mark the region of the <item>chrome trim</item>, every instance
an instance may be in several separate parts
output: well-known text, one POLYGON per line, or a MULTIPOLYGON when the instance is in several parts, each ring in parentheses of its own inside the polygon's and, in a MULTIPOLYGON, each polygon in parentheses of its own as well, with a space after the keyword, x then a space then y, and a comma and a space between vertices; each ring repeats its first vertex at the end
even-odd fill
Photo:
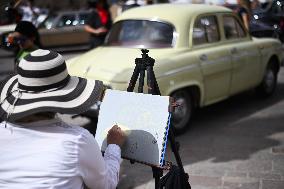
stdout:
POLYGON ((201 62, 201 66, 215 64, 217 64, 225 62, 231 62, 231 57, 229 56, 223 56, 225 57, 221 57, 215 60, 211 60, 203 61, 201 62))

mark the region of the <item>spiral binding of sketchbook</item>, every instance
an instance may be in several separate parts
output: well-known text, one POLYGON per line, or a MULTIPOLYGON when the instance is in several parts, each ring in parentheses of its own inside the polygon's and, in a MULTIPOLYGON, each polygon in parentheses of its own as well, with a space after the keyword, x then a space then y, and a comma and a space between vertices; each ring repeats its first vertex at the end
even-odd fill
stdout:
POLYGON ((160 165, 162 168, 165 164, 165 160, 164 162, 166 151, 166 149, 168 137, 170 125, 171 121, 170 123, 171 118, 171 114, 170 112, 168 119, 167 128, 166 126, 166 131, 164 133, 165 135, 163 139, 164 139, 163 143, 162 144, 163 148, 162 146, 162 152, 161 150, 162 156, 160 161, 160 165))
POLYGON ((168 96, 163 96, 130 92, 113 90, 107 90, 100 108, 97 129, 95 137, 102 151, 104 152, 107 146, 106 140, 107 132, 112 126, 116 124, 126 132, 127 138, 122 150, 122 157, 137 162, 153 166, 162 167, 164 164, 167 142, 170 124, 171 115, 168 111, 170 102, 168 96))

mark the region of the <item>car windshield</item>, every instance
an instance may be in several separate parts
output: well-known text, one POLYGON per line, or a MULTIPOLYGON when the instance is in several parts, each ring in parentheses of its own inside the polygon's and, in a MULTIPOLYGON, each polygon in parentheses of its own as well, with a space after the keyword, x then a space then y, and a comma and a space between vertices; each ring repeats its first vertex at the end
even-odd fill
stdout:
POLYGON ((105 45, 108 46, 123 46, 127 47, 148 48, 165 48, 172 47, 174 42, 173 35, 174 37, 174 28, 172 25, 165 23, 156 21, 142 20, 126 20, 124 21, 120 21, 114 24, 106 40, 105 45))

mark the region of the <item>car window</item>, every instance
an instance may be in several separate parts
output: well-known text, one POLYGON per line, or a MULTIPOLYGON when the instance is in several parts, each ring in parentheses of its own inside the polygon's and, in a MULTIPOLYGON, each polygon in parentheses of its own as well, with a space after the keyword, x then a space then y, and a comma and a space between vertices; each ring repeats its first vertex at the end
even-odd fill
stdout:
POLYGON ((73 26, 78 24, 78 20, 77 22, 75 15, 63 15, 59 20, 58 25, 57 23, 57 27, 73 26))
POLYGON ((174 28, 172 25, 165 23, 156 21, 142 20, 125 20, 116 23, 113 25, 108 37, 105 45, 110 46, 129 46, 133 47, 154 48, 172 47, 174 28))
POLYGON ((207 16, 198 19, 195 21, 193 31, 193 37, 192 35, 194 45, 198 45, 207 43, 211 43, 216 42, 220 40, 220 36, 218 28, 217 20, 216 16, 207 16))
POLYGON ((226 39, 233 39, 242 38, 246 36, 245 30, 244 29, 236 18, 232 16, 225 16, 223 17, 224 29, 226 39))
POLYGON ((283 1, 277 1, 279 0, 275 1, 272 3, 271 10, 271 12, 275 14, 279 14, 282 13, 283 15, 284 11, 284 8, 283 1))
POLYGON ((89 13, 82 13, 80 14, 79 15, 79 23, 80 25, 84 25, 85 24, 87 19, 89 15, 89 13))
POLYGON ((39 28, 43 28, 50 29, 54 27, 54 23, 56 16, 57 15, 49 15, 46 20, 39 25, 39 28))

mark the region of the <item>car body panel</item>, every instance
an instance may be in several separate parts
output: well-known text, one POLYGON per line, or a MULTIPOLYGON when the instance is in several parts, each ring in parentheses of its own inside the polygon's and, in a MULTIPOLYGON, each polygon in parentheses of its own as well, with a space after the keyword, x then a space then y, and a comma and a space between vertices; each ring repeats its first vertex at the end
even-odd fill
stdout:
MULTIPOLYGON (((278 63, 283 59, 281 52, 281 45, 278 40, 266 38, 261 39, 253 38, 246 32, 242 38, 229 40, 225 36, 225 31, 223 27, 223 16, 229 14, 236 18, 236 15, 229 9, 223 7, 207 5, 183 5, 161 4, 134 8, 124 12, 121 16, 116 19, 115 23, 122 22, 128 20, 149 20, 155 22, 162 22, 171 24, 175 27, 176 44, 171 48, 150 48, 149 56, 156 60, 154 68, 155 73, 162 95, 171 95, 173 92, 194 86, 198 88, 200 95, 198 105, 203 106, 217 102, 230 96, 257 86, 262 80, 264 72, 269 61, 273 56, 277 57, 278 63), (215 42, 195 45, 192 39, 194 23, 199 17, 204 18, 211 15, 216 16, 218 31, 221 37, 215 42)), ((71 74, 92 79, 98 79, 103 81, 107 85, 114 89, 122 90, 126 90, 129 81, 135 66, 135 60, 141 53, 139 47, 105 46, 101 46, 80 56, 68 61, 68 69, 71 74)), ((197 30, 199 36, 204 34, 197 30)))

